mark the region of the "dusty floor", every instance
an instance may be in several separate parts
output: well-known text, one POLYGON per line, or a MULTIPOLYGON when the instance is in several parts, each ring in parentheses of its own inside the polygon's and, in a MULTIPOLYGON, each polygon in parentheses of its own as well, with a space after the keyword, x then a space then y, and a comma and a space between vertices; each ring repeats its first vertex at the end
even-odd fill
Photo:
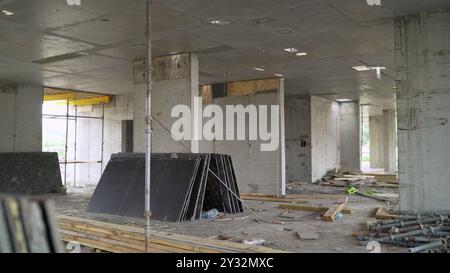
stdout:
MULTIPOLYGON (((352 232, 365 230, 365 223, 372 219, 375 209, 389 204, 364 197, 356 196, 350 196, 347 208, 353 210, 353 214, 344 214, 342 218, 333 222, 326 222, 321 219, 319 214, 299 211, 291 213, 301 218, 294 221, 287 221, 279 218, 280 213, 285 211, 277 208, 278 203, 255 201, 246 201, 249 207, 257 213, 258 217, 274 220, 285 221, 285 224, 257 223, 251 217, 227 221, 210 221, 206 220, 178 223, 169 223, 157 221, 152 221, 152 227, 157 230, 206 237, 216 236, 220 234, 229 235, 241 239, 265 239, 265 245, 273 248, 282 249, 294 252, 359 252, 366 253, 370 252, 352 236, 352 232), (302 240, 297 236, 297 231, 312 231, 320 237, 316 240, 302 240)), ((58 211, 62 214, 127 225, 143 226, 143 219, 132 218, 86 213, 85 210, 94 189, 84 190, 71 190, 67 196, 58 195, 53 197, 57 204, 58 211)), ((294 183, 288 185, 288 192, 297 193, 344 194, 345 188, 333 187, 326 187, 309 184, 294 183)), ((381 252, 406 252, 406 249, 381 245, 381 252)), ((386 188, 376 190, 386 192, 397 193, 398 189, 386 188)), ((237 217, 251 215, 247 212, 240 215, 228 215, 225 217, 237 217)), ((399 201, 394 198, 390 205, 394 205, 399 201)), ((314 201, 310 203, 321 204, 314 201)))

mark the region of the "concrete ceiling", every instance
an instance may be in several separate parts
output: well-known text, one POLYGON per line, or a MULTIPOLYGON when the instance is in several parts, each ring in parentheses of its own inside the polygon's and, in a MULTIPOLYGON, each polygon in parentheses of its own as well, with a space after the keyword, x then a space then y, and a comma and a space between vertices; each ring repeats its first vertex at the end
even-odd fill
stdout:
MULTIPOLYGON (((270 77, 277 73, 284 74, 287 94, 316 94, 330 98, 349 98, 380 107, 394 107, 393 17, 444 8, 450 8, 450 0, 384 0, 382 6, 369 6, 365 0, 154 0, 153 21, 153 51, 155 56, 191 51, 199 53, 201 83, 209 83, 270 77), (387 66, 380 81, 374 72, 357 72, 351 67, 362 64, 387 66), (282 51, 291 46, 307 52, 308 56, 301 57, 282 51), (210 24, 210 20, 227 20, 230 24, 218 26, 210 24), (263 67, 265 72, 255 71, 253 67, 263 67)), ((63 88, 112 94, 128 93, 132 91, 131 61, 145 58, 144 37, 145 15, 145 0, 81 0, 82 6, 68 6, 65 0, 0 0, 0 8, 17 12, 14 16, 0 15, 0 80, 27 82, 58 88, 63 88)))

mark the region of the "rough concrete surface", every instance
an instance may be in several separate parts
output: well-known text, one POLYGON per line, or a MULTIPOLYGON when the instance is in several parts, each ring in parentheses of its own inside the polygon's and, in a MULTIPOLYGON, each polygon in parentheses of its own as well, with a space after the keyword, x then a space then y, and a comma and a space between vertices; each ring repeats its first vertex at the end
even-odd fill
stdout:
MULTIPOLYGON (((293 216, 297 215, 299 219, 291 221, 277 217, 286 210, 276 208, 279 203, 255 201, 245 201, 253 209, 260 218, 271 220, 285 221, 285 225, 255 222, 247 211, 242 214, 225 216, 231 218, 237 218, 248 215, 248 218, 225 221, 210 221, 204 220, 179 223, 168 223, 157 221, 151 221, 152 228, 157 230, 203 237, 211 237, 219 235, 231 236, 241 240, 248 239, 264 239, 268 247, 295 252, 335 253, 344 252, 370 253, 352 236, 352 232, 365 230, 366 221, 371 220, 376 208, 387 205, 384 203, 358 196, 350 196, 347 208, 352 209, 354 214, 344 214, 342 218, 333 222, 326 222, 321 219, 319 214, 300 211, 290 212, 293 216), (298 231, 310 231, 315 233, 320 237, 316 240, 301 240, 298 236, 298 231)), ((93 189, 83 190, 72 191, 66 196, 59 195, 53 196, 56 202, 59 213, 67 215, 81 217, 120 224, 143 227, 143 219, 132 218, 86 213, 85 210, 91 196, 93 189)), ((298 193, 318 193, 343 194, 344 188, 325 187, 309 184, 302 184, 290 183, 287 191, 298 193)), ((406 252, 406 249, 381 245, 381 252, 406 252)), ((396 192, 396 190, 388 189, 382 189, 383 192, 396 192)), ((320 202, 310 201, 311 204, 320 204, 320 202)), ((329 201, 324 200, 324 205, 329 201)))

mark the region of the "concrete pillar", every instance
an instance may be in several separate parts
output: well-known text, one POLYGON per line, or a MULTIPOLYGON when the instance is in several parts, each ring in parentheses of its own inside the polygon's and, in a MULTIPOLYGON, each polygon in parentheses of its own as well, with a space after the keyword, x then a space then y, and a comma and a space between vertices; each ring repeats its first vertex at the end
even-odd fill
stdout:
MULTIPOLYGON (((188 105, 192 108, 194 96, 199 96, 199 80, 198 59, 196 54, 181 54, 177 55, 156 58, 153 62, 153 76, 152 105, 153 127, 153 141, 152 148, 154 153, 163 152, 198 152, 199 146, 197 141, 174 141, 170 131, 173 123, 177 119, 171 117, 171 111, 174 106, 179 104, 188 105)), ((144 61, 140 61, 133 64, 135 88, 134 93, 134 152, 145 152, 145 102, 146 98, 145 69, 144 61)))
POLYGON ((435 12, 403 17, 396 19, 395 26, 395 40, 396 62, 398 126, 399 160, 400 200, 400 211, 405 212, 427 212, 445 210, 450 210, 450 185, 449 181, 450 173, 450 147, 449 143, 450 129, 450 30, 450 12, 435 12))
POLYGON ((340 104, 340 163, 342 167, 360 169, 360 113, 360 109, 359 102, 346 102, 340 104))
POLYGON ((397 167, 397 146, 396 123, 396 117, 395 110, 390 109, 386 110, 383 110, 384 131, 384 135, 383 160, 383 167, 386 172, 392 172, 396 171, 397 167))
POLYGON ((0 152, 42 152, 42 113, 43 91, 42 87, 27 84, 23 84, 0 82, 0 152))
POLYGON ((370 152, 370 168, 384 168, 384 153, 385 127, 384 116, 370 116, 369 119, 369 130, 370 152))
POLYGON ((286 110, 286 147, 287 171, 288 181, 314 182, 322 178, 329 170, 334 168, 340 164, 340 150, 339 152, 340 138, 340 107, 339 103, 319 97, 310 95, 306 96, 288 97, 287 102, 288 107, 286 110))
POLYGON ((311 173, 311 96, 293 96, 286 98, 286 106, 285 110, 286 116, 286 156, 287 176, 287 180, 293 182, 291 181, 312 182, 311 173))
POLYGON ((314 182, 323 178, 323 176, 327 174, 329 170, 333 169, 338 166, 340 161, 339 142, 339 122, 340 108, 339 104, 340 103, 315 96, 311 96, 311 175, 312 173, 311 181, 314 182))
POLYGON ((396 117, 395 110, 389 109, 383 111, 383 115, 379 116, 373 116, 369 118, 370 144, 370 168, 383 168, 387 172, 394 172, 397 168, 397 147, 396 124, 396 117))

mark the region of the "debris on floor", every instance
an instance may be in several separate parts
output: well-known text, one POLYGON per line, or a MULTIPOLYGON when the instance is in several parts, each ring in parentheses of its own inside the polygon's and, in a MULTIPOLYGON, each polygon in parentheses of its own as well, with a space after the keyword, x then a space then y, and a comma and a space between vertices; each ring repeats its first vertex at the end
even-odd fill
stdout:
POLYGON ((319 239, 319 235, 317 233, 310 231, 306 231, 300 230, 296 232, 298 236, 301 240, 317 240, 319 239))
POLYGON ((329 171, 320 181, 320 185, 324 186, 343 187, 354 187, 358 188, 361 187, 384 188, 398 188, 398 183, 392 181, 398 181, 392 177, 396 175, 385 175, 363 174, 360 170, 356 169, 352 169, 341 167, 339 167, 329 171))

